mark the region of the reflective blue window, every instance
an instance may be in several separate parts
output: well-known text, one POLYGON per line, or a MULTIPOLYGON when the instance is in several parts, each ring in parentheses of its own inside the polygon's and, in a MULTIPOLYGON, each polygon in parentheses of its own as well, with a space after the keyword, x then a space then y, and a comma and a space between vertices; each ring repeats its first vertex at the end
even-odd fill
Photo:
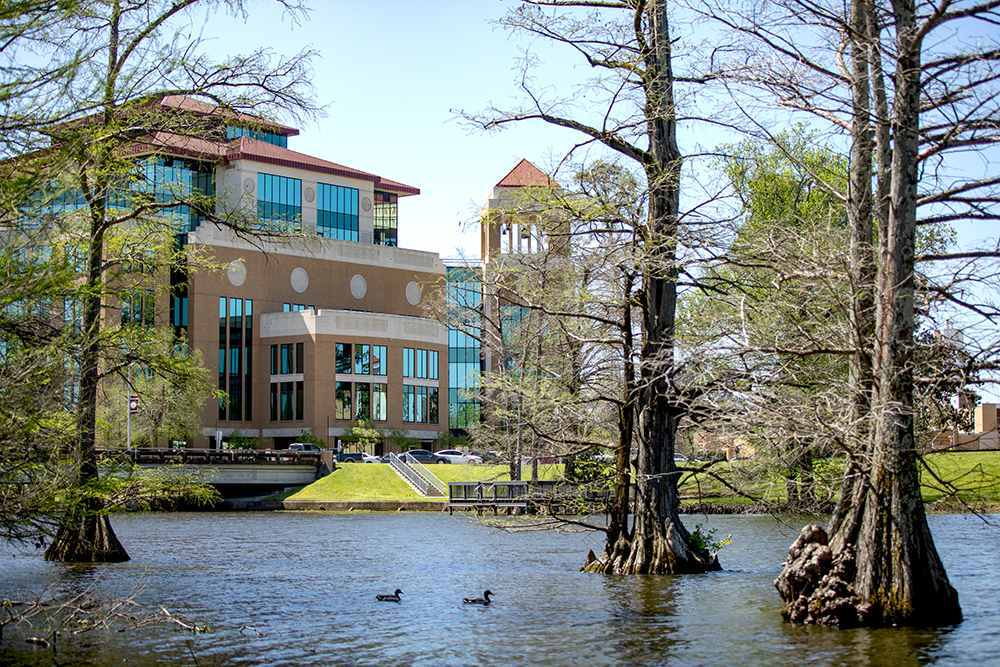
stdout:
POLYGON ((242 136, 246 136, 255 139, 287 149, 287 137, 285 136, 264 131, 230 126, 227 126, 227 139, 234 139, 242 136))
POLYGON ((301 180, 268 174, 258 173, 258 198, 257 203, 258 217, 263 221, 287 224, 298 230, 301 220, 301 180))
MULTIPOLYGON (((196 198, 201 198, 197 205, 209 209, 215 209, 211 198, 215 196, 214 165, 188 160, 161 156, 147 158, 138 162, 132 175, 113 185, 108 198, 108 207, 114 209, 130 209, 147 202, 151 195, 156 203, 162 204, 181 199, 192 201, 196 198)), ((27 215, 63 213, 87 207, 86 199, 78 188, 67 188, 54 181, 47 190, 35 192, 25 209, 27 215)), ((186 233, 195 230, 203 218, 197 209, 187 205, 179 205, 158 210, 158 216, 173 218, 178 244, 183 246, 186 242, 186 233)))
POLYGON ((339 239, 357 242, 359 238, 358 229, 358 211, 359 191, 353 188, 349 188, 321 183, 317 184, 317 234, 322 237, 339 239))
POLYGON ((459 325, 455 328, 449 328, 448 370, 449 374, 449 391, 448 395, 449 427, 463 429, 480 420, 480 405, 478 399, 479 383, 483 367, 481 358, 479 318, 482 306, 482 288, 478 272, 471 267, 447 267, 447 301, 449 310, 459 325))

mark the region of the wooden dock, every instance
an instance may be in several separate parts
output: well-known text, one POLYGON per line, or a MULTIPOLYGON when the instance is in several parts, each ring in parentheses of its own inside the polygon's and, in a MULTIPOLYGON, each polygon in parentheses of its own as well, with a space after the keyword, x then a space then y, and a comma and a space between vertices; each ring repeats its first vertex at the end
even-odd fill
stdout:
POLYGON ((473 509, 479 512, 490 509, 496 513, 499 509, 518 508, 530 512, 539 511, 543 509, 563 511, 569 508, 578 508, 606 503, 610 497, 607 489, 596 489, 589 485, 579 485, 563 482, 541 481, 533 484, 527 481, 496 481, 492 482, 448 482, 449 495, 446 507, 450 511, 457 509, 473 509))

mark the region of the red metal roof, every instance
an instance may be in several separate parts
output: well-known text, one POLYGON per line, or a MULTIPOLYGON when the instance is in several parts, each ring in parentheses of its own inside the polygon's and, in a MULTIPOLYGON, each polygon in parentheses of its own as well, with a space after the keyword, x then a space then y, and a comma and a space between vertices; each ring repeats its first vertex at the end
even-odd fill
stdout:
POLYGON ((165 106, 172 107, 198 115, 219 115, 229 118, 250 123, 255 126, 281 136, 296 136, 300 133, 298 129, 262 119, 245 113, 234 113, 226 111, 220 111, 217 106, 194 98, 180 95, 163 96, 157 103, 165 106))
MULTIPOLYGON (((215 141, 168 132, 157 132, 137 139, 121 150, 126 154, 137 156, 162 151, 178 157, 185 157, 226 163, 242 159, 346 178, 368 181, 377 189, 403 196, 420 194, 420 189, 372 174, 244 136, 226 141, 215 141)), ((245 115, 221 111, 214 105, 189 97, 176 95, 152 99, 147 104, 169 106, 198 116, 210 116, 218 114, 222 117, 252 120, 262 129, 284 136, 293 136, 299 134, 297 129, 245 115)), ((99 117, 93 115, 71 122, 76 123, 92 123, 99 117)))
POLYGON ((513 188, 531 186, 554 186, 555 182, 547 175, 527 160, 523 159, 494 187, 504 187, 513 188))
POLYGON ((236 141, 230 142, 226 160, 231 161, 242 159, 306 170, 311 172, 369 181, 373 183, 376 189, 385 190, 402 195, 413 195, 420 194, 419 188, 384 179, 377 175, 353 169, 345 166, 247 137, 241 137, 236 141))
POLYGON ((129 151, 136 155, 156 151, 163 151, 179 157, 188 157, 216 162, 229 162, 244 160, 305 170, 313 173, 324 174, 372 182, 375 188, 404 196, 420 194, 420 189, 372 174, 244 136, 224 143, 160 132, 147 139, 135 142, 129 151))

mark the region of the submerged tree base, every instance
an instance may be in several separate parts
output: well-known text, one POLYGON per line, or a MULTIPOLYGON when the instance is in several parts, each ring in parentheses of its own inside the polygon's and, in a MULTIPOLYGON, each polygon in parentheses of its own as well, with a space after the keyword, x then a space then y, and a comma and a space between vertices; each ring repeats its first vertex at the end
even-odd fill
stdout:
POLYGON ((70 563, 107 563, 124 562, 131 559, 117 537, 106 514, 86 514, 83 516, 68 520, 61 526, 54 540, 44 554, 44 560, 70 563))
POLYGON ((828 536, 823 528, 814 523, 804 527, 789 550, 789 556, 781 573, 774 583, 783 601, 781 616, 789 622, 850 627, 865 625, 870 609, 855 592, 853 584, 854 568, 854 558, 850 549, 846 549, 835 558, 828 544, 828 536))
POLYGON ((621 539, 614 546, 608 545, 598 558, 590 550, 585 565, 580 568, 582 572, 612 574, 693 574, 721 570, 717 555, 706 550, 696 550, 686 545, 679 549, 669 549, 666 539, 648 540, 640 544, 621 539))
POLYGON ((877 599, 864 599, 857 591, 855 583, 857 572, 854 550, 846 545, 836 554, 829 546, 827 533, 819 525, 811 524, 804 527, 789 550, 789 556, 781 573, 774 583, 783 601, 781 615, 786 621, 807 624, 819 624, 844 628, 865 626, 874 627, 897 625, 945 625, 960 622, 962 617, 955 591, 948 586, 951 595, 932 608, 922 610, 898 608, 877 599))

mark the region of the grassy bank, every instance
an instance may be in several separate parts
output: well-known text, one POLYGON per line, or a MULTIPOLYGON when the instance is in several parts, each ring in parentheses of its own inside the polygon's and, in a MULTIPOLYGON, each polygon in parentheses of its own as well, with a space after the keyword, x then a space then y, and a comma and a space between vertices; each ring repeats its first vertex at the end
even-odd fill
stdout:
MULTIPOLYGON (((961 501, 979 507, 1000 505, 1000 451, 935 453, 924 458, 929 470, 922 470, 923 494, 925 502, 960 506, 961 501), (957 499, 940 480, 953 484, 957 490, 957 499)), ((717 463, 707 472, 681 474, 681 495, 685 503, 751 504, 755 502, 782 504, 787 501, 786 481, 774 466, 752 459, 717 463)), ((385 464, 352 464, 340 465, 333 473, 314 483, 274 498, 315 501, 418 501, 436 502, 416 493, 385 464)), ((436 465, 429 468, 444 483, 462 481, 509 481, 508 467, 504 466, 470 465, 436 465)), ((817 460, 814 471, 821 482, 818 494, 821 499, 831 501, 835 499, 843 469, 842 459, 817 460)), ((541 479, 557 480, 562 472, 562 465, 541 465, 538 472, 541 479)), ((523 467, 522 479, 530 479, 530 467, 523 467)), ((688 466, 694 469, 702 464, 692 462, 688 466)))
MULTIPOLYGON (((938 452, 927 455, 923 460, 926 467, 921 466, 922 495, 925 503, 967 504, 978 507, 1000 504, 1000 451, 976 451, 972 452, 938 452)), ((734 488, 760 502, 782 504, 788 501, 786 483, 781 470, 753 459, 717 463, 707 472, 682 475, 680 492, 687 502, 747 503, 753 501, 732 490, 734 488)), ((814 472, 818 485, 816 492, 821 501, 835 502, 843 472, 843 459, 829 458, 815 461, 814 472)), ((691 468, 700 464, 692 463, 691 468)))
MULTIPOLYGON (((361 464, 352 463, 339 465, 333 473, 307 486, 275 498, 294 500, 325 501, 417 501, 440 502, 440 499, 429 499, 417 493, 410 487, 386 464, 361 464)), ((505 481, 510 479, 508 467, 503 466, 445 464, 430 466, 430 471, 444 483, 464 481, 505 481)), ((562 465, 539 465, 539 479, 557 479, 562 472, 562 465)), ((523 478, 530 479, 530 468, 525 466, 522 470, 523 478)))

